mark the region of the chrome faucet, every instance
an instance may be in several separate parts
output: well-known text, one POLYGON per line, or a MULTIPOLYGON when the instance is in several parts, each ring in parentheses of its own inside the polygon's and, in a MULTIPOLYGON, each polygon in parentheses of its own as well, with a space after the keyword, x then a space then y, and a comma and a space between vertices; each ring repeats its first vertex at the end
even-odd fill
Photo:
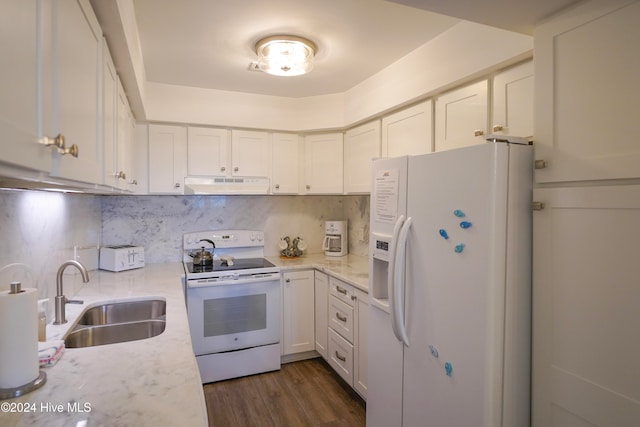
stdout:
POLYGON ((75 260, 68 260, 63 263, 58 270, 57 275, 57 294, 55 298, 55 319, 53 324, 58 325, 66 323, 65 308, 65 304, 70 303, 82 304, 82 301, 74 300, 68 300, 63 293, 63 275, 64 271, 67 266, 73 266, 80 270, 84 284, 89 282, 89 276, 85 267, 79 262, 75 260))

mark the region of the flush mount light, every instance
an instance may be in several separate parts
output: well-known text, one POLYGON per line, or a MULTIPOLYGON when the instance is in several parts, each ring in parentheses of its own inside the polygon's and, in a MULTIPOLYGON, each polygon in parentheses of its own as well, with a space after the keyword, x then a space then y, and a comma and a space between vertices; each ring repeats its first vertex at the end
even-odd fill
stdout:
POLYGON ((281 35, 265 37, 257 42, 255 48, 258 59, 258 65, 261 70, 267 73, 279 76, 296 76, 304 74, 312 70, 315 53, 317 49, 315 44, 309 40, 297 36, 281 35))

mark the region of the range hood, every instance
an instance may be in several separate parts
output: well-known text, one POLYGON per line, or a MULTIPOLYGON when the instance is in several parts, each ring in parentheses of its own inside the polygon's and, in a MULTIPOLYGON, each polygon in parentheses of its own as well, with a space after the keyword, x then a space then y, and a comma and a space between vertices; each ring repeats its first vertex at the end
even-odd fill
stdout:
POLYGON ((268 194, 270 185, 269 178, 265 177, 185 177, 184 190, 184 194, 203 195, 222 195, 245 194, 268 194))

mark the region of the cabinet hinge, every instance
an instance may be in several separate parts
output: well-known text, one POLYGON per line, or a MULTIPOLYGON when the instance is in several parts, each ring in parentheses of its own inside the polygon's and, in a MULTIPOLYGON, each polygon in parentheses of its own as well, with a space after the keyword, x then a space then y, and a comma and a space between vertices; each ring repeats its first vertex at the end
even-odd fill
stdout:
POLYGON ((532 210, 537 211, 542 210, 545 208, 545 204, 542 202, 537 202, 533 201, 531 205, 532 210))

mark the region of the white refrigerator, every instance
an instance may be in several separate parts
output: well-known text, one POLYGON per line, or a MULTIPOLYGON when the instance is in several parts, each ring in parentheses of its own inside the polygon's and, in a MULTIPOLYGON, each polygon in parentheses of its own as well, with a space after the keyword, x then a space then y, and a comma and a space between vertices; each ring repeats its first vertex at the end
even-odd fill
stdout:
POLYGON ((481 145, 422 155, 374 160, 372 173, 369 312, 367 426, 508 427, 529 426, 530 412, 531 270, 533 147, 527 144, 491 142, 481 145))

